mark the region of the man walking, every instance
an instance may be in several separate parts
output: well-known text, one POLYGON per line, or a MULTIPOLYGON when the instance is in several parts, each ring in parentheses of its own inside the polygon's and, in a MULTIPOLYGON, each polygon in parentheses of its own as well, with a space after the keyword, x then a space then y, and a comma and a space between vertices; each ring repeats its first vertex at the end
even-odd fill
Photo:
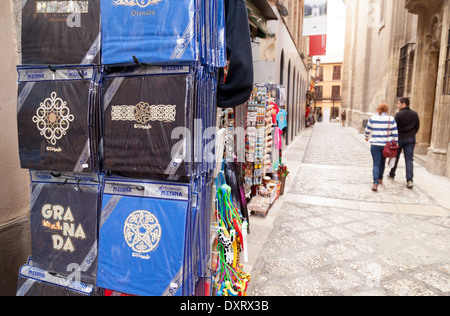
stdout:
POLYGON ((416 135, 420 127, 420 121, 417 112, 410 109, 410 102, 408 98, 403 98, 398 101, 397 108, 398 106, 399 111, 395 116, 395 120, 397 123, 399 138, 399 148, 394 167, 391 169, 388 179, 394 180, 400 156, 403 150, 404 154, 406 167, 406 175, 407 187, 412 190, 413 186, 413 179, 414 175, 413 170, 413 158, 416 141, 416 135))

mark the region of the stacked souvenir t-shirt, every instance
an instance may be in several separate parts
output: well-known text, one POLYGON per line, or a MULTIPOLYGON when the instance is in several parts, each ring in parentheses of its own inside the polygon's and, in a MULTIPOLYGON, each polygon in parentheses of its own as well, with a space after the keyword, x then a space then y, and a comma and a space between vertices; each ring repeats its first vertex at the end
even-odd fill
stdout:
POLYGON ((149 296, 174 295, 180 295, 185 294, 182 289, 185 276, 185 256, 189 251, 186 247, 186 232, 189 226, 187 222, 190 216, 190 189, 188 185, 173 183, 161 183, 150 181, 137 181, 129 179, 107 179, 104 188, 100 226, 99 249, 99 258, 97 284, 100 287, 124 293, 149 296))
POLYGON ((100 5, 98 0, 23 0, 22 21, 22 65, 42 65, 99 64, 100 60, 100 5))
POLYGON ((121 72, 115 72, 108 74, 104 82, 103 108, 104 112, 104 169, 112 171, 125 172, 146 175, 188 176, 187 159, 190 144, 187 113, 191 99, 188 87, 190 79, 189 67, 138 67, 127 69, 121 72))
POLYGON ((96 168, 91 150, 95 140, 91 138, 91 127, 92 117, 91 113, 96 107, 90 95, 91 80, 94 76, 94 67, 80 68, 61 68, 54 71, 48 69, 28 69, 19 67, 18 112, 17 116, 18 122, 19 152, 21 167, 27 169, 51 170, 58 171, 91 172, 96 168))
POLYGON ((101 1, 102 53, 102 64, 121 64, 134 63, 134 57, 141 63, 159 64, 169 62, 191 62, 195 60, 196 17, 195 19, 196 0, 112 0, 101 1))
POLYGON ((95 174, 82 176, 74 174, 67 175, 41 171, 30 171, 32 182, 31 187, 30 210, 31 238, 33 266, 42 270, 66 276, 71 276, 78 281, 95 284, 97 269, 97 243, 99 195, 99 178, 95 174))

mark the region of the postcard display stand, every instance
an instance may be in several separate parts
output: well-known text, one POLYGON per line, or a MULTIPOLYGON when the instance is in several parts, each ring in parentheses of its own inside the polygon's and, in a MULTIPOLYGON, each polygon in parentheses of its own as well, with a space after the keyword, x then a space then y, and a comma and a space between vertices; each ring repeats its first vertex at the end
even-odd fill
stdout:
POLYGON ((248 205, 248 209, 255 213, 266 215, 270 207, 274 202, 278 196, 279 187, 278 174, 278 170, 281 163, 281 142, 280 135, 277 131, 277 125, 276 116, 280 99, 280 86, 272 84, 256 84, 254 88, 253 92, 247 104, 246 141, 246 162, 244 168, 244 177, 246 185, 252 188, 251 202, 248 205))
POLYGON ((203 131, 216 125, 216 90, 218 69, 226 66, 225 33, 225 13, 223 0, 109 0, 51 1, 23 0, 22 21, 22 62, 19 66, 17 113, 20 165, 31 172, 30 214, 32 254, 28 262, 20 269, 17 295, 108 295, 112 293, 123 293, 127 295, 192 295, 205 293, 198 288, 204 285, 211 256, 210 243, 211 212, 214 208, 214 179, 215 161, 205 160, 205 148, 210 139, 204 139, 203 131))

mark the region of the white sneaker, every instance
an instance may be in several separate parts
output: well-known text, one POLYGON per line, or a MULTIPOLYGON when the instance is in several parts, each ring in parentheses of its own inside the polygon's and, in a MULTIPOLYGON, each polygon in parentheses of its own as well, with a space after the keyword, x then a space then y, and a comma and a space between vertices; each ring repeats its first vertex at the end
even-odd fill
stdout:
POLYGON ((413 181, 407 181, 407 188, 412 189, 414 186, 413 181))

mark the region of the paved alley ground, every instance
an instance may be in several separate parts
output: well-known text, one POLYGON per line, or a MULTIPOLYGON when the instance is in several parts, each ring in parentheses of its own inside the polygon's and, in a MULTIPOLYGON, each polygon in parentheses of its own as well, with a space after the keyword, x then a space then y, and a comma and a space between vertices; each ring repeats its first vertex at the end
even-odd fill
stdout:
POLYGON ((450 179, 432 175, 419 165, 415 164, 415 186, 413 190, 406 189, 404 162, 400 163, 396 179, 392 181, 385 179, 378 192, 372 192, 372 162, 368 143, 355 130, 336 123, 318 123, 314 127, 304 130, 286 150, 283 159, 290 171, 284 195, 275 202, 266 218, 254 215, 250 217, 249 261, 245 266, 245 270, 252 273, 248 296, 337 295, 427 296, 431 295, 450 296, 450 183, 450 179))

